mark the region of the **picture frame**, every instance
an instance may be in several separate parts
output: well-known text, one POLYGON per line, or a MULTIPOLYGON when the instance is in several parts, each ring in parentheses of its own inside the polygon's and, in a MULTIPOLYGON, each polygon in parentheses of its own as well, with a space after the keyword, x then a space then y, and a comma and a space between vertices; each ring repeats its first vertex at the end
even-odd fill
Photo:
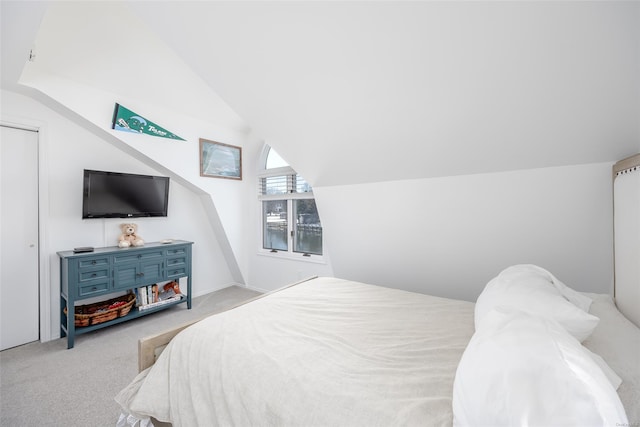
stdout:
POLYGON ((242 180, 242 147, 231 145, 200 138, 200 176, 207 177, 242 180))

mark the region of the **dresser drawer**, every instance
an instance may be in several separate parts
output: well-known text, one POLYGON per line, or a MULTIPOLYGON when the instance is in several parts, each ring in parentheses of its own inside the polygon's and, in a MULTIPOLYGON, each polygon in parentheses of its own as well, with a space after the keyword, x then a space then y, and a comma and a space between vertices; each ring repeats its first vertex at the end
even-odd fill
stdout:
POLYGON ((82 269, 103 266, 109 266, 110 261, 109 257, 102 257, 104 258, 99 258, 83 259, 79 260, 78 265, 80 269, 82 269))
POLYGON ((181 266, 186 266, 186 260, 187 262, 186 256, 180 256, 178 257, 169 257, 168 256, 166 265, 168 269, 181 266))
POLYGON ((119 254, 114 256, 114 263, 116 264, 133 262, 138 261, 143 261, 156 259, 160 259, 164 257, 164 250, 158 250, 156 251, 149 251, 141 253, 131 253, 119 254))
POLYGON ((168 248, 166 252, 168 257, 177 256, 183 255, 181 256, 183 256, 187 254, 187 248, 185 247, 179 247, 177 248, 173 248, 169 249, 168 248))
POLYGON ((109 281, 97 281, 93 282, 84 284, 79 287, 79 297, 87 297, 100 294, 109 292, 109 281))
POLYGON ((186 274, 186 266, 182 266, 184 267, 173 267, 175 268, 168 267, 166 273, 166 277, 169 279, 173 279, 185 276, 186 274))
POLYGON ((78 281, 81 284, 88 281, 92 281, 100 279, 109 279, 109 269, 107 266, 106 268, 86 269, 82 269, 78 271, 79 276, 78 281))

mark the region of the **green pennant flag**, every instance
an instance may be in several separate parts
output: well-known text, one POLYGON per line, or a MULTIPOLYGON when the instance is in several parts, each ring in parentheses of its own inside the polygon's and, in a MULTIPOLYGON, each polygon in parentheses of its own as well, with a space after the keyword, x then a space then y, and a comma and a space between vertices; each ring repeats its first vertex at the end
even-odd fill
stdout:
POLYGON ((142 133, 154 136, 180 140, 184 141, 184 139, 168 131, 117 103, 116 102, 112 122, 112 129, 129 132, 138 133, 142 133))

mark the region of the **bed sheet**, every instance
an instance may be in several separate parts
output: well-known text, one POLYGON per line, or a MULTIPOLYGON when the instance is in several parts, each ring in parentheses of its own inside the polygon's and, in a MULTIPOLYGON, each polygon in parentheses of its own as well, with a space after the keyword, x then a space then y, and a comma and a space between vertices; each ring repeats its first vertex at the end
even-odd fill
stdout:
POLYGON ((618 311, 610 295, 586 293, 586 295, 593 299, 589 312, 600 318, 600 322, 591 335, 582 344, 593 352, 601 356, 623 381, 617 391, 627 415, 630 426, 640 426, 640 330, 618 311))
POLYGON ((230 311, 206 319, 188 328, 171 341, 154 366, 140 374, 116 399, 126 412, 141 418, 151 416, 176 426, 221 425, 271 425, 428 426, 451 425, 453 381, 458 363, 473 333, 473 303, 436 297, 333 278, 318 278, 286 289, 230 311))

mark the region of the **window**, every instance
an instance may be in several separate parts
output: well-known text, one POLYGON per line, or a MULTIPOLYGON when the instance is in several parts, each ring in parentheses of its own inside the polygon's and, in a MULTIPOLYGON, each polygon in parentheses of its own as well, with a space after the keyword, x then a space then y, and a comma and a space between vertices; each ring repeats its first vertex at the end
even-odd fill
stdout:
POLYGON ((299 175, 270 147, 266 147, 267 152, 263 171, 259 178, 259 196, 262 206, 262 248, 272 253, 284 252, 291 255, 314 256, 321 256, 323 252, 322 235, 322 228, 311 186, 299 175))

